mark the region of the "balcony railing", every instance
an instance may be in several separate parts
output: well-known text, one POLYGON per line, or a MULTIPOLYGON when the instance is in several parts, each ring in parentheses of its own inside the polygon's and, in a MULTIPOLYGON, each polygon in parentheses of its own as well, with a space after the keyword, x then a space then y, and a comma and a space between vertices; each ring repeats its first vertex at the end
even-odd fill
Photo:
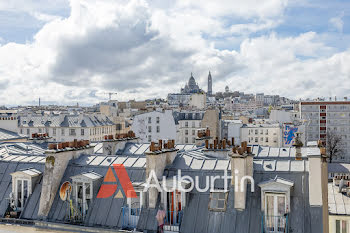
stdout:
POLYGON ((183 211, 182 210, 180 211, 167 211, 164 227, 165 232, 166 231, 175 232, 179 232, 183 215, 183 211))
POLYGON ((122 207, 122 228, 125 229, 135 229, 137 226, 141 211, 141 208, 130 208, 126 206, 124 207, 122 207))
POLYGON ((283 216, 275 216, 263 215, 262 218, 262 227, 261 232, 264 233, 289 233, 288 220, 288 214, 287 214, 283 216))

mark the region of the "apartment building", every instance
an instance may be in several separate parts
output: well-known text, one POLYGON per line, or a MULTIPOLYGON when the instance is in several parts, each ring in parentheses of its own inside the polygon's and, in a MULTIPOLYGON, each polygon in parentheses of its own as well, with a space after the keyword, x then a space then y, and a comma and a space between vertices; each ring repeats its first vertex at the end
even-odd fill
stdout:
POLYGON ((235 112, 253 111, 259 108, 262 108, 263 106, 263 102, 259 102, 254 100, 246 101, 247 102, 233 100, 229 101, 225 100, 225 109, 235 112))
POLYGON ((185 111, 187 112, 174 112, 173 116, 174 116, 175 121, 176 125, 176 140, 177 144, 194 144, 197 136, 197 131, 203 127, 202 125, 202 121, 204 116, 204 112, 199 111, 197 112, 185 111))
POLYGON ((51 138, 50 140, 59 142, 66 141, 71 141, 75 139, 79 140, 102 141, 105 135, 116 135, 116 126, 107 116, 99 114, 85 114, 73 115, 61 114, 59 115, 30 115, 18 117, 18 133, 32 138, 32 135, 36 133, 47 133, 51 138))
POLYGON ((243 124, 241 128, 240 139, 241 142, 246 141, 250 144, 255 144, 263 146, 277 147, 281 147, 282 145, 282 129, 280 125, 281 124, 243 124))
POLYGON ((321 140, 326 141, 327 132, 338 135, 342 138, 342 144, 341 148, 344 154, 337 158, 332 158, 339 161, 350 161, 350 101, 343 100, 345 101, 305 101, 301 102, 299 107, 301 118, 305 121, 306 129, 306 137, 308 141, 321 140))
POLYGON ((171 110, 166 110, 164 111, 155 111, 141 114, 134 117, 133 122, 131 126, 132 131, 134 131, 137 137, 139 137, 141 141, 145 143, 147 142, 156 141, 160 139, 176 139, 176 128, 174 119, 171 110))

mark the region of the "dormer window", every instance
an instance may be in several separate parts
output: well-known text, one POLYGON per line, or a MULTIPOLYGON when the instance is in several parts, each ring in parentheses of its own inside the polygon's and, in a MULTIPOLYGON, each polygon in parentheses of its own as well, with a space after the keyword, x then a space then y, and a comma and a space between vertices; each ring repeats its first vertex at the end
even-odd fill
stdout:
POLYGON ((21 211, 25 205, 25 204, 28 199, 28 198, 32 193, 35 185, 38 180, 38 179, 42 173, 39 171, 33 168, 28 168, 30 169, 27 169, 11 173, 12 179, 12 185, 11 204, 14 210, 21 211))
POLYGON ((88 172, 75 176, 71 177, 73 189, 72 194, 73 195, 72 199, 75 206, 79 211, 82 215, 82 221, 85 217, 90 207, 93 200, 93 196, 95 191, 97 190, 99 184, 99 180, 103 177, 102 176, 96 173, 92 172, 88 172))
POLYGON ((285 179, 276 176, 275 178, 261 183, 259 185, 261 189, 261 207, 263 214, 263 226, 266 232, 276 232, 280 233, 288 231, 288 214, 290 210, 290 193, 294 183, 285 179))

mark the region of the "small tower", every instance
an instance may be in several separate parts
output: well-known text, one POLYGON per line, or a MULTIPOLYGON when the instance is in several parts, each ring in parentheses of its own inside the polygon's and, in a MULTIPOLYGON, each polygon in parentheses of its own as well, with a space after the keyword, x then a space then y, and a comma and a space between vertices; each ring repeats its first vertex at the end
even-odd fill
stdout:
POLYGON ((208 81, 208 91, 207 92, 208 96, 211 96, 212 94, 212 79, 210 71, 209 70, 208 81))

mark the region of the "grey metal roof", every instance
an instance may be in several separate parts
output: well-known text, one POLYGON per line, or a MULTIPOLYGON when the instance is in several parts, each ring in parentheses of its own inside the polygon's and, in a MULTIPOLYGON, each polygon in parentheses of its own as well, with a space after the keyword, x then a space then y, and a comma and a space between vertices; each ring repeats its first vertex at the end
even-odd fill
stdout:
POLYGON ((328 172, 331 173, 350 173, 350 164, 344 163, 328 163, 328 172))
MULTIPOLYGON (((122 207, 126 205, 126 198, 114 198, 114 195, 108 198, 99 199, 95 198, 90 207, 89 212, 84 222, 85 225, 90 226, 100 226, 112 228, 121 228, 122 222, 122 207)), ((71 181, 71 177, 83 174, 88 172, 96 174, 103 177, 106 174, 109 167, 107 166, 92 165, 82 166, 73 162, 67 167, 67 168, 61 183, 65 181, 71 181)), ((51 209, 48 217, 50 221, 60 222, 64 222, 67 209, 67 205, 60 199, 58 193, 55 198, 51 209)), ((142 169, 130 167, 125 167, 132 182, 141 182, 145 181, 145 168, 142 169)), ((94 191, 94 197, 96 197, 98 189, 94 191)), ((154 219, 150 219, 150 221, 155 222, 155 217, 154 219)), ((151 229, 156 230, 156 224, 155 227, 151 229)), ((121 187, 120 183, 118 186, 121 187)))
MULTIPOLYGON (((0 161, 0 216, 3 217, 5 213, 8 206, 9 200, 9 196, 12 191, 12 178, 10 174, 18 171, 37 172, 43 173, 44 169, 44 163, 18 162, 10 162, 0 161)), ((39 201, 41 190, 42 175, 39 180, 36 184, 33 189, 32 195, 30 195, 26 203, 26 208, 22 212, 20 217, 27 219, 37 219, 37 215, 39 206, 39 201)))
POLYGON ((16 155, 39 156, 43 156, 45 155, 45 151, 47 148, 47 143, 39 144, 28 142, 9 142, 5 143, 0 143, 0 159, 2 159, 5 155, 16 155))
POLYGON ((58 115, 37 115, 19 116, 19 125, 23 127, 88 127, 103 126, 114 125, 111 119, 104 115, 98 114, 88 115, 84 114, 78 115, 67 115, 62 114, 58 115))
MULTIPOLYGON (((248 145, 252 147, 252 153, 254 154, 254 158, 257 159, 264 159, 273 158, 284 159, 282 158, 289 159, 294 159, 296 154, 296 150, 295 147, 291 147, 279 148, 265 146, 255 145, 248 145)), ((320 148, 313 148, 303 147, 301 148, 302 158, 306 159, 308 155, 308 154, 312 153, 313 155, 320 154, 319 149, 320 148)))
MULTIPOLYGON (((291 193, 291 201, 289 221, 293 233, 302 233, 321 232, 318 228, 322 213, 319 208, 311 208, 309 204, 308 180, 308 164, 306 160, 298 161, 291 159, 277 157, 254 159, 254 170, 255 192, 247 192, 246 210, 242 211, 237 210, 233 207, 234 201, 234 192, 233 187, 229 185, 227 208, 225 212, 216 212, 208 209, 210 192, 199 193, 195 189, 189 193, 182 221, 180 232, 187 233, 210 233, 225 232, 241 233, 260 232, 262 215, 261 206, 261 197, 259 183, 273 179, 277 176, 282 179, 289 180, 294 183, 291 193)), ((102 156, 98 154, 90 155, 81 155, 79 159, 71 160, 60 183, 71 181, 71 177, 88 173, 92 173, 98 176, 104 177, 110 165, 116 163, 124 164, 132 182, 145 182, 146 162, 144 153, 148 148, 149 144, 143 144, 127 143, 125 149, 116 155, 102 156)), ((201 147, 192 146, 188 151, 185 145, 178 146, 184 148, 179 151, 173 164, 165 169, 163 175, 169 178, 177 174, 177 170, 181 169, 183 176, 199 177, 199 184, 201 188, 205 187, 206 176, 222 176, 226 169, 230 175, 230 159, 215 159, 205 156, 201 147)), ((84 222, 85 225, 113 228, 121 228, 122 220, 122 207, 126 205, 126 198, 114 198, 113 194, 110 198, 96 199, 98 189, 94 190, 94 198, 84 222)), ((5 204, 3 192, 8 196, 11 185, 8 184, 12 181, 9 174, 17 170, 32 167, 39 171, 43 171, 45 165, 38 163, 22 162, 30 156, 15 162, 16 156, 6 161, 0 161, 0 214, 4 212, 5 204)), ((143 208, 136 228, 143 231, 157 231, 156 217, 157 209, 143 208)), ((48 221, 63 222, 67 211, 67 204, 60 199, 57 192, 48 217, 48 221)), ((38 210, 41 182, 40 181, 30 198, 28 205, 23 212, 23 218, 36 219, 38 210)), ((215 181, 215 188, 220 189, 224 187, 223 179, 215 181)), ((39 156, 32 156, 35 160, 46 159, 39 156)), ((118 187, 122 186, 118 182, 118 187)))
POLYGON ((350 197, 345 195, 341 193, 339 193, 339 187, 338 187, 332 184, 334 183, 329 183, 328 186, 328 198, 329 214, 334 215, 350 215, 350 197))
POLYGON ((177 124, 182 120, 202 120, 204 116, 204 111, 197 111, 193 112, 173 112, 173 116, 175 121, 175 124, 177 124))
POLYGON ((0 142, 3 141, 13 140, 17 139, 21 139, 28 138, 25 135, 21 135, 17 133, 13 132, 0 128, 0 142))

